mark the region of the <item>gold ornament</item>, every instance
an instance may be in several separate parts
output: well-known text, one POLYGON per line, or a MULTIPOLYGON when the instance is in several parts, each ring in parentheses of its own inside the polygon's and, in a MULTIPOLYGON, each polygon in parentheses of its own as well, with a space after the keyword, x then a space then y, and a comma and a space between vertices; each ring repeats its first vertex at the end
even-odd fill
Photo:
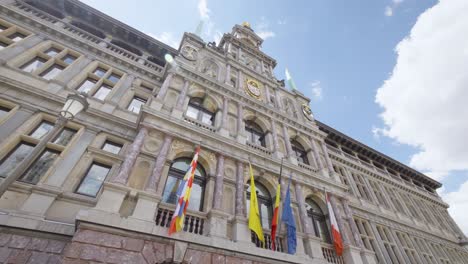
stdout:
POLYGON ((260 99, 261 95, 260 85, 257 80, 251 79, 247 79, 246 82, 245 89, 247 93, 248 94, 256 99, 260 99))

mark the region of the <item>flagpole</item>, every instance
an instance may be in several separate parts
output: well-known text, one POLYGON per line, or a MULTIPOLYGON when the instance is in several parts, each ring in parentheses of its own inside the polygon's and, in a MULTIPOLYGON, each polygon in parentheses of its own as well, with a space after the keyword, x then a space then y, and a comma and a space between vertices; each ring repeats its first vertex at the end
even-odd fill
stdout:
MULTIPOLYGON (((279 182, 280 186, 281 186, 282 170, 284 157, 282 158, 281 159, 280 171, 279 182)), ((281 228, 281 221, 277 221, 279 222, 278 233, 279 234, 280 234, 281 228)))

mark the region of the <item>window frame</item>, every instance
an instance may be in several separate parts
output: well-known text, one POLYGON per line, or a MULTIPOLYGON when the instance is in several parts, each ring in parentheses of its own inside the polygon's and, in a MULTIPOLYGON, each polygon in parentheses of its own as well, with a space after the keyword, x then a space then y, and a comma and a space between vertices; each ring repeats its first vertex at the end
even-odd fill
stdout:
POLYGON ((245 130, 247 137, 248 142, 249 142, 254 145, 264 147, 265 149, 266 145, 266 133, 264 133, 261 127, 256 123, 250 120, 246 120, 248 121, 245 121, 245 130), (258 136, 258 141, 254 141, 254 136, 258 136))
POLYGON ((92 160, 88 167, 86 171, 82 176, 74 191, 74 193, 94 198, 98 198, 97 197, 102 189, 104 183, 111 173, 112 171, 113 166, 100 161, 92 160), (99 188, 94 196, 89 194, 79 192, 79 190, 83 183, 84 182, 93 166, 94 165, 95 165, 103 167, 108 168, 108 171, 101 183, 99 188))
POLYGON ((308 154, 308 153, 302 145, 303 144, 301 144, 295 140, 290 140, 291 148, 298 162, 303 164, 310 165, 310 162, 307 156, 308 154))
POLYGON ((214 126, 215 122, 215 113, 207 109, 203 106, 204 100, 205 99, 197 97, 194 97, 190 98, 188 106, 186 111, 185 112, 185 116, 189 118, 197 120, 197 121, 209 126, 214 126), (189 108, 194 108, 197 112, 197 117, 195 118, 186 115, 189 110, 189 108), (212 117, 210 119, 211 123, 209 124, 203 121, 203 114, 206 114, 212 117))

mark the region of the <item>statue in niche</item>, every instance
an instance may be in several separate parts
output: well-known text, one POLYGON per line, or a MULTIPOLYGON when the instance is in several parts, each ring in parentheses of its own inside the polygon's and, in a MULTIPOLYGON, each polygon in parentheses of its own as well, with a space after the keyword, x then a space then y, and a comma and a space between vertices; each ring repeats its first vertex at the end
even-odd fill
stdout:
POLYGON ((297 118, 297 115, 295 110, 294 107, 292 100, 289 98, 283 98, 283 103, 285 110, 287 114, 294 117, 295 118, 297 118))
POLYGON ((213 61, 209 60, 204 63, 204 67, 202 69, 202 73, 203 73, 207 75, 212 78, 217 78, 219 67, 213 61))

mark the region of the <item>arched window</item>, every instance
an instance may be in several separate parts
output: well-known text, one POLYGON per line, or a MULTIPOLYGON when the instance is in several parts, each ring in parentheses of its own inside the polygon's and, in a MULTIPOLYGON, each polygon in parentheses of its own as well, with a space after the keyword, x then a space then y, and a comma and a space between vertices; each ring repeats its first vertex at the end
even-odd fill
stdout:
MULTIPOLYGON (((272 199, 267 189, 261 184, 256 181, 255 180, 255 185, 257 193, 257 198, 259 209, 262 227, 270 229, 271 227, 272 215, 272 199)), ((250 185, 247 191, 247 210, 249 213, 250 207, 250 185)))
POLYGON ((303 163, 309 165, 309 162, 307 157, 307 153, 301 144, 295 140, 292 140, 291 143, 292 150, 294 153, 299 163, 303 163))
POLYGON ((186 112, 186 116, 197 120, 203 123, 209 125, 213 127, 215 114, 212 112, 206 109, 203 105, 203 99, 201 98, 191 98, 186 112))
POLYGON ((306 200, 306 208, 308 216, 312 219, 313 226, 316 236, 321 238, 323 242, 330 243, 331 243, 331 240, 329 234, 328 227, 326 221, 326 217, 321 209, 318 204, 308 197, 306 200))
POLYGON ((247 136, 247 140, 251 143, 255 145, 266 147, 265 140, 265 134, 262 130, 261 127, 254 122, 250 121, 246 121, 245 124, 245 129, 247 136))
MULTIPOLYGON (((163 194, 162 201, 168 203, 175 204, 177 201, 177 190, 191 163, 191 158, 179 158, 173 162, 169 171, 166 183, 163 194)), ((202 211, 203 207, 204 193, 206 177, 206 174, 204 169, 199 162, 195 172, 195 176, 192 187, 188 209, 202 211)))

